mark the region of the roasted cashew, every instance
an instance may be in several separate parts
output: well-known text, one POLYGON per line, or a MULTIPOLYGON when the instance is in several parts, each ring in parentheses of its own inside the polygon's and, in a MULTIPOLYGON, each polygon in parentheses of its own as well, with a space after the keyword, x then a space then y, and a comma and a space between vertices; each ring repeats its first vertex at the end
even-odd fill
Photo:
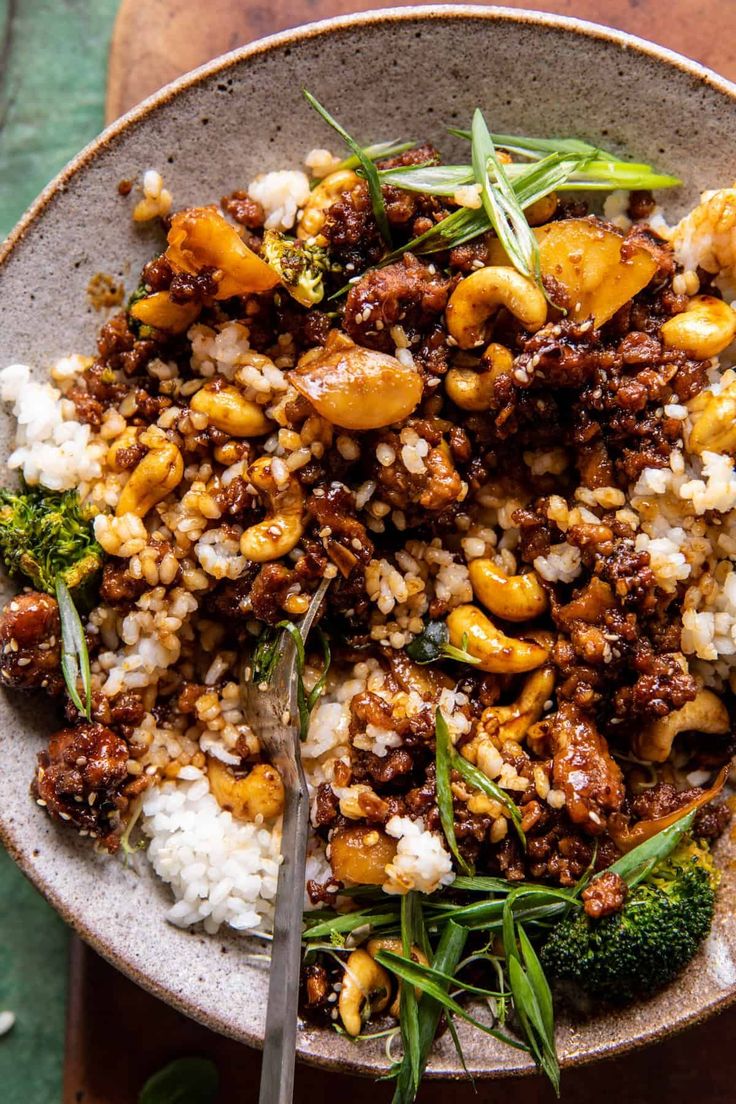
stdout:
POLYGON ((532 620, 540 615, 546 610, 548 603, 547 594, 534 571, 523 574, 509 576, 491 560, 482 558, 471 561, 469 565, 469 576, 474 595, 490 611, 503 619, 516 622, 532 620))
POLYGON ((205 268, 216 269, 217 286, 213 297, 217 300, 268 290, 280 282, 277 272, 246 245, 239 233, 214 206, 182 209, 172 217, 167 239, 166 258, 175 270, 195 275, 205 268))
POLYGON ((448 396, 461 409, 473 411, 482 411, 490 409, 494 400, 494 384, 497 379, 505 375, 509 375, 513 369, 513 355, 505 346, 492 342, 483 353, 483 360, 487 366, 485 370, 478 371, 467 367, 458 367, 450 369, 445 378, 445 389, 448 396))
POLYGON ((686 730, 710 734, 726 734, 730 728, 730 719, 725 706, 715 693, 707 689, 700 689, 694 699, 681 708, 654 722, 635 734, 633 741, 633 748, 635 755, 642 760, 654 762, 665 762, 670 755, 675 737, 686 730))
POLYGON ((544 323, 547 316, 547 302, 542 292, 533 281, 525 277, 510 266, 488 266, 471 274, 461 281, 451 296, 446 309, 446 319, 448 330, 460 348, 466 349, 482 344, 486 338, 487 322, 500 307, 504 307, 521 322, 527 331, 536 332, 544 323))
MULTIPOLYGON (((383 950, 403 957, 403 944, 401 939, 394 937, 376 937, 368 941, 365 948, 373 959, 383 950)), ((389 1009, 389 1014, 396 1019, 400 1019, 401 982, 398 983, 396 995, 389 1009)), ((410 955, 412 961, 425 966, 429 965, 427 957, 419 947, 412 945, 410 955)), ((415 991, 418 999, 421 995, 421 991, 418 987, 415 991)))
POLYGON ((201 313, 202 305, 196 302, 175 303, 169 291, 160 291, 144 297, 132 304, 129 309, 130 316, 140 323, 169 334, 179 334, 185 332, 201 313))
POLYGON ((338 1004, 339 1013, 345 1029, 349 1035, 356 1036, 360 1034, 364 1023, 372 1014, 382 1012, 389 1003, 391 995, 391 980, 387 971, 375 961, 366 950, 358 949, 351 953, 346 962, 338 1004))
POLYGON ((334 425, 356 431, 377 429, 406 419, 421 401, 423 386, 422 377, 415 367, 403 363, 389 354, 363 348, 350 341, 329 338, 326 346, 310 350, 301 358, 297 367, 288 376, 289 382, 310 401, 318 414, 334 425))
POLYGON ((555 213, 558 205, 558 198, 556 192, 552 192, 545 196, 525 208, 524 214, 529 225, 534 227, 543 225, 551 219, 555 213))
POLYGON ((691 452, 701 454, 706 451, 735 454, 736 450, 736 382, 732 382, 717 394, 708 392, 702 393, 690 407, 693 427, 688 440, 688 446, 691 452), (694 407, 699 408, 696 414, 694 407))
POLYGON ((344 192, 352 190, 361 180, 356 173, 347 169, 341 169, 327 175, 310 193, 297 224, 296 237, 302 240, 317 238, 317 244, 326 245, 327 241, 320 233, 325 222, 326 212, 344 192))
POLYGON ((367 825, 356 825, 336 829, 330 840, 329 860, 335 879, 348 884, 362 884, 381 885, 388 880, 384 869, 396 857, 397 841, 381 830, 367 825))
POLYGON ((246 438, 265 435, 270 432, 272 425, 264 413, 262 406, 244 397, 238 388, 230 384, 212 381, 207 383, 197 391, 190 401, 190 407, 193 411, 206 414, 210 424, 234 437, 246 438))
POLYGON ((284 556, 296 546, 304 530, 304 498, 301 486, 293 474, 289 473, 287 483, 282 486, 277 484, 272 472, 272 459, 266 455, 257 459, 247 470, 247 480, 268 500, 268 511, 264 519, 245 530, 240 539, 240 553, 252 562, 267 562, 284 556))
POLYGON ((246 776, 238 776, 225 763, 213 756, 209 756, 207 762, 207 771, 211 790, 221 808, 231 812, 235 818, 253 822, 259 815, 265 820, 281 815, 284 805, 284 787, 278 770, 270 764, 256 764, 246 776))
POLYGON ((724 301, 708 295, 698 295, 691 299, 685 311, 670 318, 661 326, 661 335, 666 348, 681 350, 694 359, 703 360, 719 354, 732 342, 736 333, 736 312, 724 301))
POLYGON ((524 673, 541 666, 546 662, 549 653, 547 648, 536 643, 506 636, 481 610, 467 603, 452 610, 447 619, 450 643, 457 648, 462 648, 479 660, 478 669, 491 673, 508 674, 524 673))
POLYGON ((507 740, 521 743, 531 726, 539 720, 543 714, 545 705, 551 698, 555 683, 554 669, 548 664, 531 673, 526 680, 518 698, 514 703, 506 706, 491 706, 484 710, 481 720, 481 726, 486 733, 496 738, 501 745, 507 740))
POLYGON ((165 439, 147 453, 132 472, 121 493, 116 509, 116 516, 132 513, 142 518, 159 502, 163 500, 180 482, 184 473, 184 462, 180 451, 176 445, 165 439))

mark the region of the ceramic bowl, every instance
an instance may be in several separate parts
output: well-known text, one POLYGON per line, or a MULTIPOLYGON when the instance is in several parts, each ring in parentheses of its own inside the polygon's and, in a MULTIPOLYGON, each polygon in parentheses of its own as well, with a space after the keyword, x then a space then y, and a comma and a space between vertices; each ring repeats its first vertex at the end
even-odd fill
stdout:
MULTIPOLYGON (((579 136, 681 175, 686 185, 667 199, 675 215, 706 187, 730 184, 736 162, 735 87, 670 52, 604 28, 541 14, 480 7, 424 7, 344 17, 283 33, 233 52, 169 86, 107 130, 49 186, 15 229, 2 253, 0 364, 23 360, 41 374, 61 355, 92 350, 100 319, 84 293, 91 275, 101 271, 123 278, 128 289, 160 241, 156 229, 130 221, 130 200, 119 197, 116 185, 152 165, 162 170, 178 206, 210 201, 247 182, 259 171, 299 165, 308 149, 335 141, 301 99, 300 88, 309 87, 355 135, 370 140, 405 136, 432 139, 449 155, 454 152, 445 127, 465 123, 479 104, 496 131, 579 136)), ((263 1034, 267 971, 247 954, 253 949, 243 937, 223 933, 215 938, 178 930, 164 921, 169 891, 149 874, 94 855, 89 844, 51 822, 28 796, 35 758, 54 722, 38 702, 1 696, 0 719, 4 751, 0 783, 0 832, 12 856, 65 919, 106 958, 150 991, 214 1029, 255 1045, 263 1034)), ((627 1011, 589 1019, 560 1016, 559 1049, 563 1064, 583 1061, 649 1041, 708 1014, 736 997, 736 921, 733 917, 734 864, 726 861, 718 914, 710 941, 688 970, 668 991, 627 1011)), ((329 1030, 304 1029, 299 1038, 299 1055, 318 1064, 376 1074, 387 1065, 381 1046, 352 1045, 329 1030)), ((478 1075, 502 1075, 529 1069, 525 1056, 471 1030, 462 1034, 468 1067, 478 1075)), ((447 1036, 438 1044, 429 1068, 435 1075, 458 1076, 461 1070, 447 1036)), ((12 426, 3 413, 3 449, 8 448, 12 426)), ((734 847, 728 839, 720 845, 727 861, 734 847)))

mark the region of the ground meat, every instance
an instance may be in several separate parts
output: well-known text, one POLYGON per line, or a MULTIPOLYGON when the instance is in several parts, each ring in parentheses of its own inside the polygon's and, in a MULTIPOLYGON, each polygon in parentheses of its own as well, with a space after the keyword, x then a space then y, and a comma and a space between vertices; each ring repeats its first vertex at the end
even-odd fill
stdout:
POLYGON ((624 798, 623 778, 620 769, 610 755, 606 741, 597 730, 594 722, 572 703, 563 702, 551 721, 551 742, 553 753, 553 772, 554 786, 565 793, 567 812, 572 822, 581 825, 590 835, 599 835, 604 831, 606 814, 620 809, 624 798))
POLYGON ((328 242, 330 254, 344 269, 346 276, 356 275, 379 261, 384 249, 384 244, 374 217, 372 206, 366 185, 362 182, 346 192, 327 210, 322 232, 328 242))
POLYGON ((195 274, 183 272, 178 272, 173 276, 169 288, 171 299, 176 303, 208 303, 215 297, 219 281, 218 270, 210 266, 205 266, 195 274))
POLYGON ((314 827, 329 827, 333 825, 339 814, 339 803, 338 799, 329 783, 321 783, 317 789, 313 817, 314 827))
POLYGON ((99 362, 102 366, 106 366, 114 370, 120 370, 127 376, 133 376, 142 372, 148 362, 160 353, 160 348, 157 342, 148 338, 142 339, 137 338, 130 328, 128 314, 120 311, 101 327, 98 339, 99 362))
MULTIPOLYGON (((671 783, 659 782, 635 797, 631 804, 632 811, 637 818, 644 820, 655 819, 669 815, 687 805, 702 794, 702 789, 698 787, 678 790, 671 783)), ((725 802, 708 804, 699 809, 694 822, 693 834, 702 838, 715 839, 722 834, 732 817, 731 810, 725 802)))
POLYGON ((410 752, 404 748, 391 748, 383 758, 370 752, 353 750, 352 757, 353 777, 356 782, 372 781, 381 784, 393 783, 402 776, 410 775, 414 767, 414 760, 410 752))
POLYGON ((104 406, 83 387, 75 387, 70 390, 67 397, 74 403, 76 412, 76 419, 81 422, 90 425, 92 429, 98 430, 102 424, 104 417, 104 406))
POLYGON ((409 254, 405 254, 397 263, 369 272, 350 288, 345 305, 344 327, 351 338, 359 345, 393 354, 397 343, 391 333, 391 328, 398 325, 402 327, 410 342, 414 343, 433 326, 435 321, 445 309, 453 283, 409 254))
POLYGON ((633 190, 629 196, 629 202, 627 212, 630 218, 636 220, 641 220, 649 218, 656 208, 656 202, 650 190, 633 190))
POLYGON ((250 592, 250 602, 254 616, 268 624, 276 624, 284 618, 284 603, 288 591, 294 584, 294 572, 279 562, 264 563, 253 582, 250 592))
POLYGON ((174 272, 165 254, 161 254, 153 259, 144 266, 141 272, 141 283, 145 284, 153 292, 158 292, 169 288, 174 272))
MULTIPOLYGON (((97 690, 92 692, 91 699, 91 712, 93 722, 108 726, 113 726, 128 739, 132 736, 134 728, 142 722, 146 711, 143 701, 137 692, 133 691, 124 692, 112 700, 97 690)), ((71 700, 67 698, 64 711, 67 720, 74 725, 80 725, 85 719, 71 700)))
POLYGON ((137 600, 148 587, 145 578, 138 579, 131 575, 126 561, 109 560, 104 564, 100 593, 101 600, 113 606, 127 605, 137 600))
POLYGON ((101 838, 111 851, 116 849, 115 828, 121 790, 126 779, 129 750, 125 742, 110 729, 100 724, 83 724, 76 727, 62 729, 51 737, 47 750, 39 754, 37 774, 33 786, 34 795, 52 817, 69 822, 90 835, 101 838))
POLYGON ((5 607, 0 615, 0 680, 5 685, 20 689, 44 688, 51 694, 59 693, 63 685, 60 669, 60 619, 56 599, 42 592, 32 591, 17 595, 5 607))
POLYGON ((407 423, 407 429, 412 430, 430 446, 422 461, 422 470, 410 470, 405 460, 401 435, 392 431, 385 431, 379 434, 372 443, 372 474, 378 485, 377 497, 411 516, 443 511, 463 496, 463 482, 453 462, 451 452, 443 440, 441 430, 428 419, 418 419, 407 423), (393 451, 395 458, 388 466, 381 463, 376 451, 382 444, 393 451))
POLYGON ((236 190, 231 195, 223 197, 220 202, 222 209, 241 225, 251 229, 257 229, 263 226, 265 219, 265 212, 261 204, 250 197, 246 191, 236 190))
POLYGON ((341 483, 334 482, 317 486, 306 502, 307 516, 313 520, 318 534, 328 555, 346 578, 354 569, 369 562, 373 555, 374 546, 367 534, 365 526, 355 516, 355 499, 353 493, 341 483))
POLYGON ((628 887, 621 877, 614 872, 606 871, 594 879, 592 883, 583 890, 581 897, 584 904, 584 911, 590 918, 599 919, 620 911, 624 904, 628 891, 628 887))

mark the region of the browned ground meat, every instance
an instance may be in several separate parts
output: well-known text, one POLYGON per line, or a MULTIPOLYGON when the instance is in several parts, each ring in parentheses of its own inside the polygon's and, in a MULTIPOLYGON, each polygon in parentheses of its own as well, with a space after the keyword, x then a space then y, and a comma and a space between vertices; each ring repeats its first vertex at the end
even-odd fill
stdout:
POLYGON ((572 822, 581 825, 590 835, 599 835, 605 830, 607 814, 620 809, 624 799, 623 777, 620 769, 611 756, 605 739, 601 736, 592 720, 571 703, 563 703, 552 719, 551 742, 554 755, 553 766, 554 785, 565 793, 567 812, 572 822))
POLYGON ((619 911, 623 907, 628 891, 628 887, 622 878, 614 872, 606 871, 599 876, 588 886, 582 891, 581 898, 584 903, 584 912, 593 919, 598 919, 612 914, 619 911))
POLYGON ((347 297, 343 324, 350 337, 361 346, 392 353, 398 344, 390 332, 392 327, 400 325, 412 343, 429 330, 445 308, 453 283, 410 254, 406 254, 396 263, 370 272, 351 287, 347 297))
POLYGON ((47 750, 39 754, 37 774, 33 786, 34 795, 52 817, 73 823, 76 827, 102 840, 112 851, 116 846, 114 831, 118 800, 127 775, 128 745, 110 729, 100 724, 83 724, 76 727, 62 729, 51 737, 47 750))
POLYGON ((256 229, 262 227, 265 220, 265 212, 261 204, 250 197, 246 191, 236 190, 228 196, 224 196, 221 200, 221 208, 238 223, 250 229, 256 229))
POLYGON ((349 576, 356 568, 369 562, 373 555, 373 543, 369 538, 364 524, 355 517, 355 497, 343 484, 335 482, 316 487, 306 503, 307 514, 313 521, 319 537, 328 555, 345 577, 349 576))
POLYGON ((399 434, 393 431, 384 431, 377 436, 373 448, 372 473, 378 484, 380 498, 396 509, 403 511, 412 517, 443 511, 461 498, 463 494, 463 482, 453 462, 451 450, 443 438, 441 428, 430 419, 415 419, 407 427, 430 446, 423 459, 424 471, 409 470, 402 456, 403 443, 399 434), (374 451, 380 445, 388 446, 394 452, 395 460, 389 465, 382 464, 374 451))
POLYGON ((331 255, 344 267, 346 277, 357 274, 379 261, 384 247, 374 216, 366 185, 361 183, 349 191, 344 193, 327 211, 322 233, 328 242, 331 255))
POLYGON ((122 370, 126 376, 133 376, 141 372, 149 361, 159 353, 158 343, 150 339, 138 339, 130 328, 127 314, 121 311, 102 326, 98 340, 98 351, 101 364, 110 368, 122 370))
MULTIPOLYGON (((631 806, 635 816, 641 819, 654 819, 668 815, 683 807, 699 796, 702 791, 698 787, 679 790, 668 782, 659 782, 633 799, 631 806)), ((710 803, 699 810, 694 823, 694 832, 702 838, 715 839, 721 835, 732 818, 731 810, 726 802, 710 803)))
POLYGON ((60 623, 58 606, 55 598, 42 592, 32 591, 19 594, 8 603, 0 615, 0 679, 5 685, 20 689, 44 688, 51 694, 59 693, 63 684, 60 669, 60 623))

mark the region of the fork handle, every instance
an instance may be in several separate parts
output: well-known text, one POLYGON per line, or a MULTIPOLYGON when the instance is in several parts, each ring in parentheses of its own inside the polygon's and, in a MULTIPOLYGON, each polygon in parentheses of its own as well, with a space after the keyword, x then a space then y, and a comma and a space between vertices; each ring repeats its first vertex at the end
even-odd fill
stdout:
POLYGON ((269 980, 268 1003, 260 1085, 259 1104, 291 1104, 293 1094, 299 982, 300 977, 305 864, 309 819, 309 801, 303 777, 287 798, 283 815, 282 838, 282 862, 279 870, 272 949, 272 962, 269 980))

